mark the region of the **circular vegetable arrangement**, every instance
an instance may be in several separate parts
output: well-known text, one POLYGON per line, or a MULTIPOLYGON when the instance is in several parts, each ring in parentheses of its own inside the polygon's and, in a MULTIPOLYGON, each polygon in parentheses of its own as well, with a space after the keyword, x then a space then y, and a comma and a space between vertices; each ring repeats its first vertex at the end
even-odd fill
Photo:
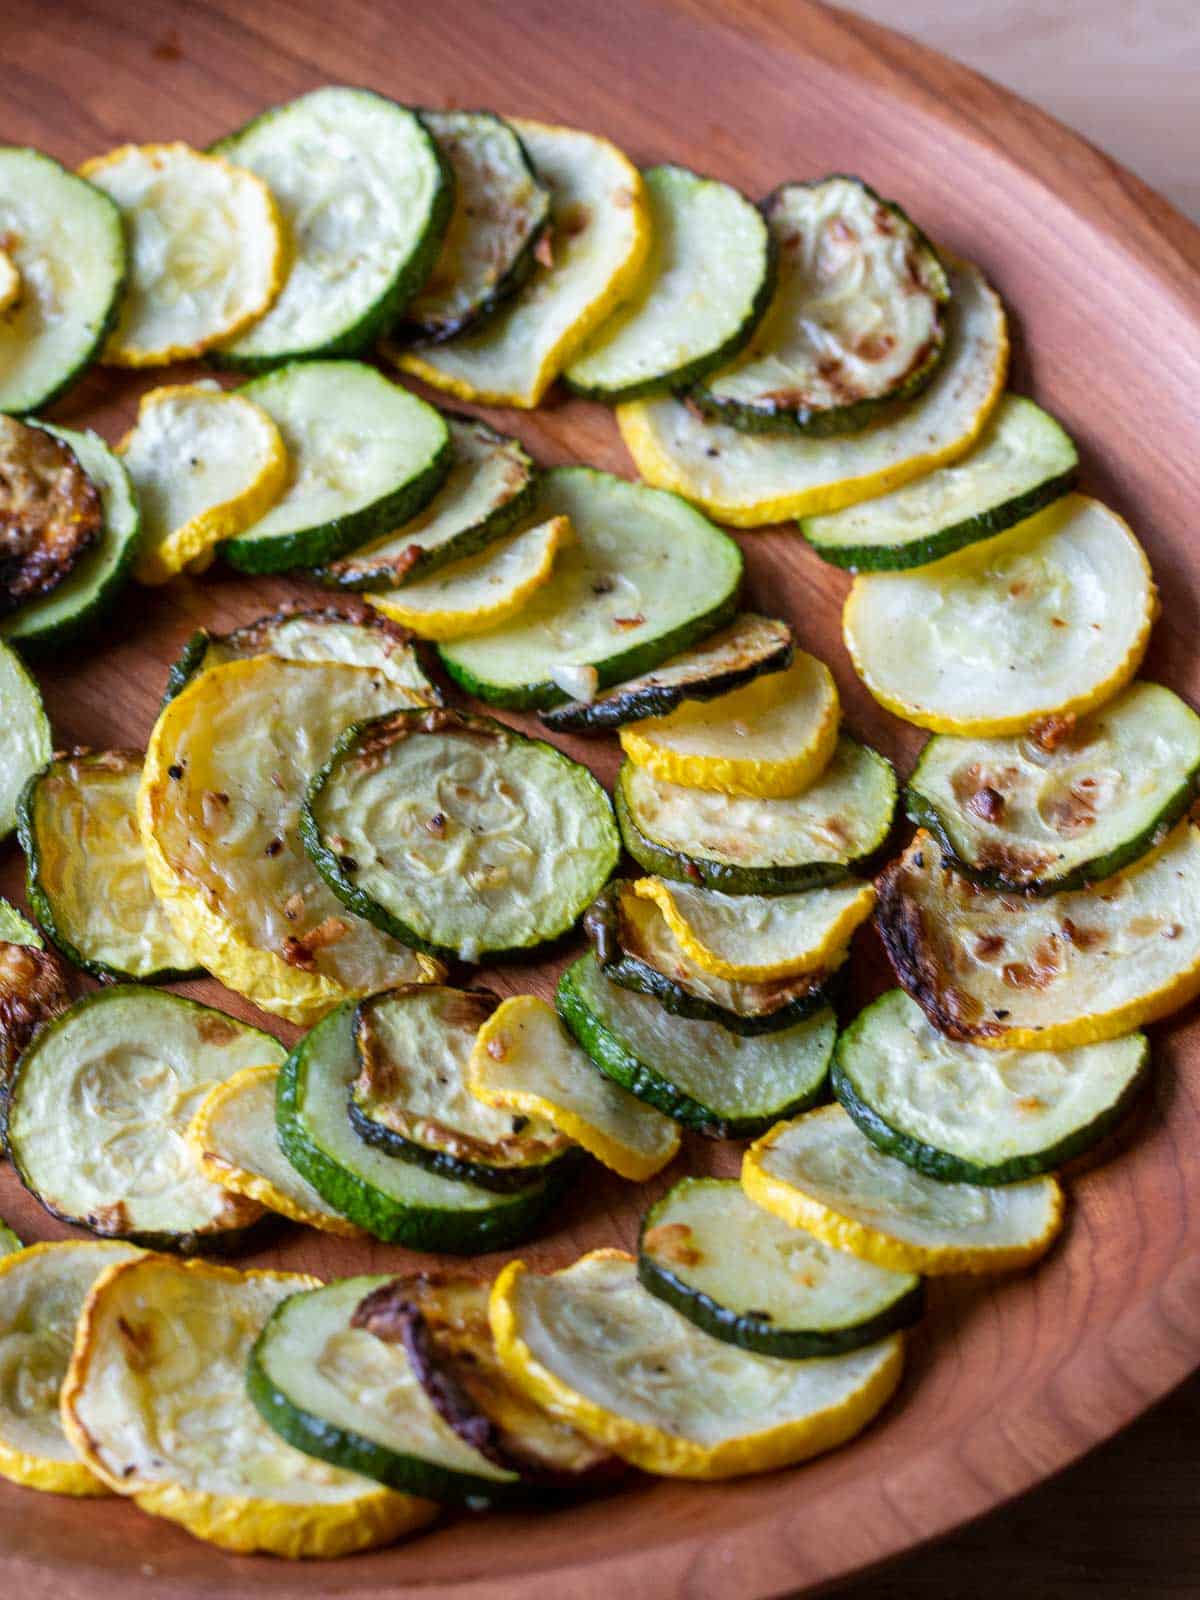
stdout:
POLYGON ((422 112, 336 86, 265 113, 212 149, 127 145, 70 174, 35 151, 0 151, 0 621, 0 838, 17 831, 33 921, 0 900, 0 1130, 16 1176, 49 1213, 98 1237, 25 1247, 0 1224, 0 1361, 31 1405, 0 1404, 0 1475, 61 1494, 118 1493, 230 1550, 333 1557, 413 1533, 448 1505, 482 1509, 551 1500, 631 1470, 706 1480, 775 1469, 841 1444, 874 1420, 896 1389, 927 1276, 1022 1268, 1053 1246, 1067 1202, 1058 1171, 1116 1127, 1153 1071, 1143 1027, 1200 994, 1200 831, 1186 819, 1200 771, 1200 717, 1165 687, 1136 680, 1158 604, 1146 554, 1117 512, 1074 491, 1078 454, 1063 428, 1029 399, 1006 393, 1007 315, 978 268, 943 256, 912 219, 856 177, 785 182, 757 207, 727 184, 667 164, 639 173, 607 139, 485 112, 422 112), (147 750, 56 748, 30 661, 70 645, 98 647, 121 589, 189 581, 215 561, 240 574, 292 574, 338 595, 190 638, 169 668, 147 750), (516 1257, 497 1269, 317 1279, 212 1265, 274 1219, 462 1258, 523 1246, 603 1167, 641 1185, 686 1155, 685 1137, 747 1143, 737 1179, 681 1175, 645 1203, 636 1256, 605 1248, 545 1274, 516 1257), (831 668, 802 648, 800 622, 743 605, 743 550, 712 518, 741 527, 797 518, 797 546, 855 574, 842 618, 849 661, 881 706, 931 733, 903 795, 916 835, 884 865, 899 790, 891 763, 845 728, 831 668), (579 464, 544 466, 492 421, 442 411, 398 382, 395 371, 474 404, 535 408, 553 383, 613 408, 641 482, 579 464), (226 372, 146 392, 120 445, 30 417, 94 362, 140 369, 191 354, 226 372), (855 937, 872 915, 900 986, 844 1016, 855 937), (290 1042, 163 986, 201 973, 294 1030, 290 1042), (611 797, 580 759, 477 703, 622 755, 611 797), (530 952, 560 960, 554 999, 518 991, 530 952))

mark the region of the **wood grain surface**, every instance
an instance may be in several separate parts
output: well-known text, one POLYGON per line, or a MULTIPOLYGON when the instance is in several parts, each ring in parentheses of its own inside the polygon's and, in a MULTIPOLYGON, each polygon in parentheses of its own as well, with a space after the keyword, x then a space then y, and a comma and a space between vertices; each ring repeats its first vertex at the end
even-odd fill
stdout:
MULTIPOLYGON (((482 0, 399 3, 169 0, 151 7, 9 0, 5 20, 5 134, 73 163, 122 141, 183 138, 202 145, 264 106, 326 81, 361 82, 417 104, 478 105, 582 125, 615 138, 640 162, 677 159, 761 193, 787 177, 856 170, 907 207, 945 245, 980 262, 1010 304, 1016 340, 1015 385, 1054 409, 1081 444, 1085 484, 1128 517, 1148 548, 1166 602, 1146 670, 1197 701, 1194 396, 1200 387, 1200 234, 1139 182, 1038 112, 964 70, 869 24, 795 0, 537 0, 506 9, 482 0)), ((1059 1247, 1036 1273, 997 1282, 935 1281, 928 1320, 912 1339, 908 1374, 897 1401, 861 1441, 797 1471, 715 1487, 641 1481, 608 1498, 555 1514, 450 1519, 410 1544, 326 1567, 225 1556, 119 1502, 71 1503, 0 1485, 0 1592, 31 1600, 192 1600, 196 1597, 417 1595, 503 1600, 546 1594, 751 1600, 839 1582, 998 1505, 1066 1465, 1135 1417, 1200 1363, 1200 1027, 1192 1013, 1155 1032, 1155 1086, 1104 1165, 1074 1176, 1070 1222, 1059 1247)), ((195 625, 228 626, 305 593, 300 583, 216 576, 131 595, 96 650, 38 669, 59 742, 134 743, 147 737, 169 660, 195 625)), ((783 529, 745 535, 749 602, 790 616, 804 644, 831 660, 852 726, 907 768, 920 739, 877 708, 851 675, 837 629, 845 581, 783 529)), ((609 1179, 587 1183, 528 1254, 538 1266, 561 1265, 592 1244, 633 1241, 639 1211, 669 1180, 639 1189, 609 1179)), ((630 474, 611 416, 598 407, 555 401, 533 416, 493 411, 546 462, 579 459, 630 474)), ((331 1273, 404 1267, 406 1252, 294 1232, 259 1260, 331 1273)), ((116 438, 151 377, 92 375, 55 413, 116 438)), ((29 1239, 63 1235, 2 1171, 0 1208, 29 1239)), ((733 1172, 741 1149, 691 1140, 679 1166, 733 1172)), ((496 987, 548 990, 561 960, 499 975, 496 987)), ((869 935, 855 964, 863 998, 887 980, 869 935)), ((20 862, 10 850, 0 865, 0 891, 19 894, 20 862)), ((189 988, 247 1016, 251 1009, 209 984, 189 988)), ((608 778, 616 761, 607 746, 591 762, 608 778)))

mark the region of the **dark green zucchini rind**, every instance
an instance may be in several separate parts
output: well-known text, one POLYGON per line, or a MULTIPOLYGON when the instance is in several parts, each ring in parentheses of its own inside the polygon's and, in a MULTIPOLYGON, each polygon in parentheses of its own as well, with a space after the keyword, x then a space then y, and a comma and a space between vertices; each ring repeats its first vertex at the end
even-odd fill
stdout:
POLYGON ((349 1123, 361 1140, 397 1159, 410 1162, 436 1175, 471 1184, 502 1194, 516 1193, 547 1178, 563 1178, 568 1174, 563 1169, 578 1163, 582 1153, 578 1148, 572 1148, 548 1160, 522 1167, 498 1167, 464 1158, 442 1149, 410 1140, 379 1122, 352 1098, 348 1102, 349 1123))
POLYGON ((277 1129, 281 1149, 298 1172, 341 1214, 381 1241, 421 1251, 469 1255, 514 1247, 532 1234, 565 1191, 563 1171, 505 1196, 462 1185, 462 1204, 456 1206, 453 1184, 435 1199, 428 1198, 432 1177, 423 1182, 420 1169, 370 1150, 351 1128, 346 1109, 349 1088, 357 1072, 354 1031, 355 1001, 340 1005, 299 1042, 281 1069, 277 1084, 277 1129), (316 1114, 312 1110, 312 1088, 325 1090, 316 1114))
POLYGON ((875 1314, 852 1325, 824 1328, 783 1327, 767 1310, 736 1311, 686 1280, 685 1269, 675 1270, 647 1248, 647 1239, 669 1208, 678 1191, 685 1188, 739 1189, 736 1180, 684 1178, 643 1215, 639 1233, 638 1278, 643 1287, 710 1336, 738 1348, 781 1359, 800 1360, 838 1356, 863 1347, 917 1323, 925 1310, 924 1282, 918 1278, 875 1314))
POLYGON ((708 701, 733 691, 760 676, 787 669, 793 660, 795 645, 790 625, 776 619, 743 613, 731 625, 641 678, 629 680, 592 700, 575 700, 541 713, 541 721, 553 731, 589 734, 609 731, 643 719, 666 715, 687 700, 708 701))
MULTIPOLYGON (((934 245, 897 203, 883 198, 860 178, 849 174, 831 174, 821 179, 783 183, 763 199, 760 206, 770 226, 792 190, 814 189, 841 180, 857 186, 873 203, 894 219, 890 231, 908 232, 911 240, 910 261, 916 281, 938 306, 937 336, 930 341, 932 348, 919 351, 911 367, 885 395, 859 397, 842 404, 819 408, 806 404, 800 396, 779 397, 766 395, 753 403, 720 396, 703 382, 689 389, 687 399, 707 417, 748 433, 800 433, 814 438, 859 432, 925 391, 935 375, 946 352, 945 313, 952 294, 944 267, 934 245)), ((781 281, 786 275, 786 262, 781 258, 779 271, 781 281)), ((770 327, 770 308, 761 326, 770 327)))
MULTIPOLYGON (((556 992, 556 1004, 560 1017, 598 1068, 628 1092, 694 1132, 715 1140, 755 1138, 779 1121, 800 1113, 825 1098, 828 1062, 832 1053, 835 1028, 829 1033, 828 1050, 813 1062, 811 1071, 789 1084, 776 1103, 743 1112, 718 1109, 698 1099, 673 1078, 667 1063, 651 1059, 649 1050, 635 1051, 620 1032, 611 1014, 606 1016, 590 996, 598 983, 609 984, 593 953, 585 954, 562 972, 556 992)), ((630 992, 612 985, 617 996, 630 992)), ((811 1020, 815 1026, 821 1014, 816 1012, 811 1020)))

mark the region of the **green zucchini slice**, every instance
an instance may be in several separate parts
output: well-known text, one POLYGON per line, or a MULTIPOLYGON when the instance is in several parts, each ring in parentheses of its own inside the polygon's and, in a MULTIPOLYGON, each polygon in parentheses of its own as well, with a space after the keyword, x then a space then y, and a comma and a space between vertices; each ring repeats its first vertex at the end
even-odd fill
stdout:
POLYGON ((200 975, 187 944, 181 939, 151 889, 135 811, 143 763, 140 753, 122 750, 94 751, 80 749, 59 755, 29 781, 19 804, 18 831, 27 864, 27 891, 30 904, 50 940, 68 960, 102 981, 167 982, 200 975))
POLYGON ((684 1178, 645 1213, 639 1237, 638 1276, 642 1285, 704 1332, 741 1349, 791 1360, 837 1355, 862 1347, 918 1321, 923 1311, 922 1281, 912 1273, 891 1271, 831 1247, 753 1205, 737 1180, 684 1178))
POLYGON ((348 1098, 361 1069, 355 1034, 355 1004, 347 1001, 326 1016, 298 1045, 281 1068, 277 1089, 276 1114, 280 1145, 292 1164, 330 1206, 377 1238, 417 1250, 470 1254, 511 1247, 529 1236, 562 1189, 556 1175, 505 1194, 435 1174, 412 1162, 400 1160, 366 1144, 349 1123, 348 1098))
POLYGON ((29 779, 49 761, 52 751, 51 731, 37 684, 12 649, 0 641, 0 843, 15 829, 18 800, 29 779))
POLYGON ((821 557, 836 566, 854 571, 898 570, 925 565, 1002 532, 1060 498, 1075 485, 1079 455, 1072 439, 1055 419, 1027 398, 1009 394, 1003 396, 979 439, 965 457, 893 492, 838 511, 800 519, 800 531, 821 557))
POLYGON ((0 1257, 16 1253, 24 1248, 20 1239, 6 1224, 0 1221, 0 1257))
POLYGON ((316 570, 312 575, 327 586, 347 590, 395 589, 446 566, 475 555, 516 528, 532 506, 535 495, 535 463, 518 440, 497 432, 479 418, 445 415, 454 455, 453 464, 443 485, 423 511, 411 521, 353 555, 316 570))
POLYGON ((932 832, 962 871, 988 888, 1042 894, 1082 888, 1130 865, 1161 839, 1190 805, 1200 773, 1200 717, 1168 688, 1140 681, 1105 706, 1080 721, 1026 736, 976 740, 939 734, 928 741, 907 786, 906 803, 909 817, 932 832))
POLYGON ((573 1152, 570 1142, 544 1121, 494 1110, 473 1096, 466 1084, 466 1068, 478 1030, 501 1002, 491 992, 430 985, 413 985, 371 996, 359 1004, 355 1025, 359 1070, 349 1095, 349 1117, 354 1130, 367 1142, 430 1171, 505 1193, 534 1182, 573 1152))
POLYGON ((613 883, 598 896, 584 918, 584 927, 604 977, 624 988, 653 997, 670 1015, 719 1024, 731 1033, 749 1036, 784 1030, 827 1004, 829 979, 846 954, 842 950, 825 965, 801 974, 759 982, 733 981, 717 977, 696 965, 678 944, 657 904, 633 895, 630 884, 613 883))
POLYGON ((453 452, 446 424, 435 409, 360 362, 298 362, 246 384, 238 391, 262 407, 277 424, 290 456, 290 482, 270 510, 246 531, 222 543, 221 551, 232 567, 254 574, 323 565, 419 513, 437 491, 450 469, 453 452))
POLYGON ((706 413, 749 432, 795 431, 823 435, 860 430, 890 402, 916 395, 931 382, 945 347, 945 309, 951 294, 946 274, 933 246, 894 202, 885 201, 857 178, 837 175, 819 181, 786 183, 766 198, 762 207, 780 261, 776 293, 746 352, 694 391, 693 398, 706 413))
POLYGON ((740 1036, 715 1023, 670 1014, 657 1000, 609 981, 590 951, 567 968, 560 978, 555 1002, 562 1017, 595 1064, 624 1089, 694 1131, 715 1139, 754 1138, 783 1117, 793 1115, 813 1104, 823 1094, 837 1031, 834 1013, 826 1008, 786 1029, 753 1037, 740 1036))
POLYGON ((597 690, 650 670, 732 619, 743 570, 742 553, 733 540, 675 496, 586 467, 562 467, 547 472, 541 480, 535 511, 537 519, 568 515, 576 536, 558 558, 552 579, 537 592, 518 617, 485 634, 446 643, 439 648, 443 665, 460 686, 487 702, 519 708, 546 708, 579 695, 581 676, 597 690))
POLYGON ((784 670, 792 663, 795 647, 791 627, 781 620, 744 612, 723 628, 646 675, 617 684, 613 689, 589 699, 576 699, 541 713, 541 721, 557 732, 599 733, 647 718, 666 715, 686 700, 704 701, 719 698, 760 676, 784 670))
POLYGON ((842 733, 830 763, 818 779, 799 796, 769 799, 733 796, 673 784, 626 760, 614 786, 616 815, 626 849, 647 872, 732 894, 785 894, 839 882, 881 849, 891 829, 897 794, 896 776, 886 757, 842 733))
POLYGON ((28 413, 40 409, 62 394, 98 355, 116 320, 127 269, 125 238, 120 212, 106 194, 34 149, 0 148, 0 233, 20 277, 20 297, 0 320, 0 412, 28 413))
POLYGON ((929 832, 919 831, 906 851, 878 878, 877 926, 897 978, 941 1032, 951 1039, 1015 1049, 1056 1049, 1114 1038, 1179 1009, 1200 992, 1200 827, 1181 821, 1156 851, 1094 888, 1033 897, 983 890, 960 874, 929 832))
POLYGON ((835 1095, 875 1146, 935 1180, 987 1185, 1006 1184, 1048 1172, 1094 1146, 1119 1121, 1149 1077, 1149 1044, 1143 1033, 1060 1051, 986 1049, 944 1038, 903 990, 892 990, 867 1007, 838 1039, 832 1077, 835 1095))
POLYGON ((528 739, 495 720, 434 708, 392 713, 349 728, 309 786, 301 824, 305 847, 329 887, 351 910, 413 948, 477 961, 488 954, 529 949, 567 932, 610 875, 619 857, 619 841, 608 798, 589 771, 546 743, 528 739))
MULTIPOLYGON (((8 902, 0 901, 0 1106, 10 1077, 20 1056, 41 1028, 67 1009, 70 1002, 64 969, 56 953, 45 949, 41 937, 8 902)), ((0 1132, 0 1152, 3 1148, 3 1138, 0 1132)))
POLYGON ((291 240, 290 270, 273 306, 249 329, 216 353, 226 364, 256 372, 307 356, 357 355, 368 350, 425 280, 439 252, 453 206, 453 177, 428 130, 413 111, 370 91, 335 86, 323 88, 265 112, 212 147, 214 151, 263 178, 274 195, 291 240))
POLYGON ((286 1053, 276 1039, 225 1014, 172 993, 133 986, 118 986, 87 994, 42 1031, 21 1058, 10 1087, 5 1130, 9 1152, 22 1182, 51 1214, 104 1236, 127 1239, 150 1248, 192 1253, 238 1247, 248 1227, 263 1217, 263 1207, 208 1182, 184 1136, 193 1111, 208 1089, 245 1067, 280 1061, 286 1053))
POLYGON ((257 1338, 247 1362, 247 1393, 263 1419, 292 1446, 333 1466, 371 1478, 395 1490, 477 1509, 518 1498, 522 1487, 518 1475, 497 1465, 450 1429, 426 1394, 402 1345, 384 1341, 352 1322, 359 1302, 391 1282, 385 1275, 343 1278, 325 1286, 293 1294, 277 1306, 257 1338))
POLYGON ((550 219, 550 194, 538 181, 517 132, 501 118, 489 112, 425 110, 419 114, 455 177, 455 204, 441 249, 427 280, 407 306, 391 337, 397 343, 440 343, 476 325, 520 289, 534 269, 536 249, 550 219))
POLYGON ((410 635, 360 602, 311 609, 293 608, 266 616, 224 635, 212 635, 204 628, 191 635, 170 670, 163 704, 176 697, 198 673, 229 662, 266 654, 285 660, 334 662, 368 668, 378 674, 394 704, 440 703, 441 695, 424 672, 410 635))
POLYGON ((735 188, 674 165, 660 165, 642 172, 652 219, 651 253, 637 291, 605 322, 563 374, 567 387, 581 395, 611 404, 686 387, 724 365, 748 343, 771 298, 774 282, 774 248, 762 213, 735 188))
POLYGON ((0 898, 0 942, 9 943, 36 949, 44 949, 44 942, 38 930, 7 900, 0 898))
POLYGON ((23 604, 18 611, 0 620, 0 638, 18 645, 28 654, 52 652, 86 638, 109 612, 128 577, 137 549, 140 530, 139 508, 127 470, 121 461, 97 434, 38 423, 69 447, 100 495, 102 520, 99 541, 86 551, 65 578, 52 592, 23 604))

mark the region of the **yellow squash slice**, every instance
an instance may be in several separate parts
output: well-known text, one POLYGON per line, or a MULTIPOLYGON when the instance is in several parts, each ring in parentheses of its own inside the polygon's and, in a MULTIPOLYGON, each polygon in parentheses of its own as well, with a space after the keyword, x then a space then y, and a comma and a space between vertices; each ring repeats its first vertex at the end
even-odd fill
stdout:
POLYGON ((895 1391, 903 1368, 903 1340, 896 1335, 842 1356, 795 1361, 749 1353, 705 1334, 639 1284, 635 1259, 618 1250, 597 1250, 547 1277, 531 1273, 522 1261, 509 1262, 494 1284, 489 1311, 497 1352, 512 1381, 554 1415, 646 1471, 674 1477, 717 1479, 778 1469, 846 1443, 872 1420, 895 1391))
POLYGON ((927 390, 860 433, 818 438, 747 434, 705 418, 671 397, 625 404, 617 410, 622 437, 646 483, 682 494, 719 520, 742 528, 829 512, 888 492, 966 454, 983 429, 1003 390, 1008 364, 1007 324, 1002 304, 975 267, 946 262, 954 298, 948 310, 946 353, 927 390))
POLYGON ((522 994, 505 1000, 478 1031, 467 1069, 467 1085, 475 1096, 491 1107, 545 1120, 624 1178, 643 1182, 664 1168, 678 1153, 680 1132, 676 1123, 634 1097, 600 1072, 566 1031, 552 1006, 537 997, 522 994))
POLYGON ((792 665, 709 702, 688 702, 664 717, 648 719, 620 728, 621 745, 632 762, 658 779, 684 786, 758 798, 780 798, 799 794, 817 779, 831 758, 837 743, 840 707, 836 685, 827 665, 805 652, 797 651, 792 665))
POLYGON ((558 516, 528 528, 490 546, 477 555, 455 563, 399 589, 364 596, 381 614, 426 638, 444 640, 484 632, 521 612, 534 592, 550 580, 558 552, 572 534, 568 517, 558 516))
POLYGON ((1001 535, 926 567, 908 572, 869 574, 856 578, 845 603, 842 633, 856 670, 876 700, 898 716, 939 733, 990 737, 1025 732, 1043 719, 1080 715, 1111 699, 1134 676, 1145 652, 1158 607, 1156 589, 1145 553, 1124 520, 1094 499, 1071 494, 1001 535))
POLYGON ((278 1144, 275 1111, 277 1065, 249 1066, 211 1089, 200 1104, 185 1134, 206 1179, 228 1191, 252 1199, 278 1214, 323 1231, 347 1237, 361 1237, 361 1230, 333 1210, 289 1162, 278 1144))
POLYGON ((951 868, 933 837, 920 830, 906 852, 880 876, 877 919, 881 936, 901 984, 948 1037, 1004 1049, 1061 1049, 1115 1038, 1176 1011, 1200 994, 1200 828, 1184 821, 1171 832, 1160 848, 1119 874, 1089 888, 1033 898, 980 890, 951 868))
POLYGON ((650 244, 649 210, 641 175, 619 150, 603 138, 573 129, 515 118, 512 123, 553 203, 546 255, 529 283, 479 330, 427 350, 397 352, 395 358, 401 369, 461 398, 484 403, 532 408, 596 326, 628 295, 640 275, 650 244))
POLYGON ((1047 1251, 1062 1226, 1064 1203, 1062 1188, 1052 1175, 994 1187, 943 1182, 924 1175, 873 1145, 839 1105, 830 1105, 777 1125, 753 1144, 743 1158, 742 1185, 749 1198, 765 1210, 832 1246, 889 1269, 934 1275, 999 1272, 1031 1263, 1047 1251))
POLYGON ((256 522, 283 490, 288 471, 285 446, 272 418, 252 401, 208 383, 157 388, 142 397, 135 427, 116 447, 133 482, 141 512, 141 541, 134 569, 137 581, 150 585, 163 584, 217 544, 256 522))
POLYGON ((59 1392, 68 1368, 78 1318, 95 1278, 109 1266, 138 1255, 136 1248, 120 1242, 74 1241, 38 1244, 0 1258, 0 1475, 25 1487, 72 1496, 108 1495, 108 1486, 82 1463, 64 1434, 59 1414, 59 1392))
POLYGON ((205 670, 165 707, 151 737, 139 799, 139 819, 152 885, 199 961, 221 981, 277 1015, 309 1026, 346 997, 439 977, 442 969, 348 912, 325 885, 305 853, 297 830, 305 788, 347 726, 403 702, 405 692, 371 669, 330 662, 290 661, 262 655, 205 670))
POLYGON ((428 1523, 437 1507, 316 1460, 284 1442, 261 1418, 246 1392, 246 1358, 264 1323, 281 1300, 318 1283, 307 1275, 261 1271, 243 1273, 200 1261, 184 1262, 152 1255, 109 1268, 96 1283, 83 1310, 62 1398, 63 1429, 89 1468, 116 1492, 131 1497, 145 1511, 183 1525, 198 1537, 235 1552, 332 1558, 379 1546, 428 1523))
POLYGON ((265 183, 252 172, 178 142, 173 144, 127 145, 85 162, 80 174, 108 194, 122 213, 131 263, 117 324, 101 359, 114 366, 145 367, 193 357, 242 331, 270 306, 283 282, 285 247, 274 199, 265 183))
POLYGON ((682 951, 698 966, 723 979, 762 982, 833 966, 857 927, 870 916, 876 899, 873 884, 852 880, 836 886, 777 896, 731 894, 650 876, 633 884, 634 894, 657 905, 682 951))
POLYGON ((11 254, 4 250, 0 250, 0 314, 6 313, 16 305, 21 297, 22 285, 20 270, 11 254))

